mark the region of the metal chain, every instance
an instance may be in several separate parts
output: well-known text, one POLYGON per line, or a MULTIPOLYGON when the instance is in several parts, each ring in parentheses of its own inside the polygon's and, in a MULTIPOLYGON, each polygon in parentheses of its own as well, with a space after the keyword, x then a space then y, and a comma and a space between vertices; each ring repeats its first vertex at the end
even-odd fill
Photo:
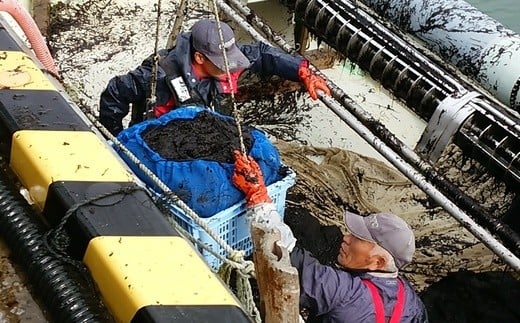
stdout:
POLYGON ((182 0, 178 6, 176 11, 174 24, 172 29, 169 35, 167 40, 167 44, 166 48, 169 49, 173 48, 176 44, 177 38, 182 30, 182 26, 184 19, 188 15, 189 1, 187 0, 182 0))

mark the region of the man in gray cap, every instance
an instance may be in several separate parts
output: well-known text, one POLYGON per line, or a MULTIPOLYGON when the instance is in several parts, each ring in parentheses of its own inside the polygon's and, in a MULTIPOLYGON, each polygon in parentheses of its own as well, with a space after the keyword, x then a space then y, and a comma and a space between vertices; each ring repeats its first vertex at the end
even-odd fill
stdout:
POLYGON ((153 77, 153 57, 147 58, 140 66, 126 74, 112 78, 101 95, 99 120, 113 135, 117 135, 123 128, 122 120, 128 114, 132 103, 132 116, 130 124, 141 122, 145 116, 157 117, 179 106, 195 104, 212 108, 221 113, 221 100, 232 92, 236 94, 238 78, 245 69, 267 76, 276 75, 286 79, 303 83, 313 99, 317 99, 319 90, 330 96, 330 91, 325 81, 320 77, 312 73, 309 67, 309 62, 300 56, 294 56, 261 42, 240 46, 236 44, 234 33, 230 26, 223 22, 219 22, 213 19, 204 19, 195 23, 190 31, 179 35, 174 48, 160 51, 160 56, 156 84, 156 104, 149 109, 146 102, 151 93, 151 84, 153 77))
POLYGON ((280 244, 290 252, 291 264, 298 270, 300 283, 300 306, 309 310, 309 318, 306 322, 350 322, 354 323, 365 322, 375 323, 392 322, 428 322, 427 312, 424 305, 407 280, 397 274, 400 269, 411 262, 415 251, 415 238, 412 230, 406 222, 394 214, 380 213, 362 216, 349 212, 344 212, 344 220, 347 231, 343 238, 337 259, 337 268, 320 264, 309 252, 296 246, 296 240, 291 230, 282 220, 268 194, 258 165, 252 158, 235 151, 235 168, 232 182, 244 193, 249 219, 263 225, 266 230, 279 230, 281 235, 280 244))

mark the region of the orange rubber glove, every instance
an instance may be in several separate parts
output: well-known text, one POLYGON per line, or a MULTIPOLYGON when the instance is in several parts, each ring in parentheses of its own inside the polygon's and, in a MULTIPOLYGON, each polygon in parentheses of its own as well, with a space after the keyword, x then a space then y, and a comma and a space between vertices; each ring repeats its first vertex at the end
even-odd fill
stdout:
POLYGON ((312 73, 308 66, 308 61, 304 61, 299 65, 298 75, 300 79, 305 86, 309 94, 314 101, 318 98, 317 91, 318 89, 323 91, 325 93, 330 96, 331 92, 324 79, 319 76, 312 73))
POLYGON ((235 167, 232 179, 235 186, 245 194, 246 206, 250 207, 262 203, 273 202, 269 196, 264 182, 262 173, 260 168, 256 161, 251 156, 247 157, 240 152, 240 151, 236 150, 233 152, 235 160, 235 167))

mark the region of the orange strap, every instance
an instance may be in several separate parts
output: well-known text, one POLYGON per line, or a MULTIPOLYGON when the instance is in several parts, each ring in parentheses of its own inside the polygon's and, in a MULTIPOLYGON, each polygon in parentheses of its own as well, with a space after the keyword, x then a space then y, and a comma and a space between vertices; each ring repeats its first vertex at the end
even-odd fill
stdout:
MULTIPOLYGON (((362 279, 363 283, 369 288, 373 301, 375 307, 376 323, 385 323, 385 313, 382 299, 376 287, 371 280, 362 279)), ((397 299, 392 312, 389 323, 397 323, 400 321, 404 308, 404 303, 405 298, 404 287, 403 282, 398 277, 398 286, 397 299)))

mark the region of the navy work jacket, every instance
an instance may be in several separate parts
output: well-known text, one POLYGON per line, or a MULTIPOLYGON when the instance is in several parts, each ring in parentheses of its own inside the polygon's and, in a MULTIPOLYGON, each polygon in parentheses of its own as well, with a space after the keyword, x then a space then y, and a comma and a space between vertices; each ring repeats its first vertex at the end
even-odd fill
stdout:
MULTIPOLYGON (((386 322, 389 320, 397 298, 398 278, 389 278, 377 277, 366 273, 362 274, 355 274, 328 266, 320 264, 308 251, 295 247, 291 254, 291 263, 298 270, 300 282, 300 306, 308 309, 310 313, 308 322, 344 323, 348 322, 357 323, 372 323, 376 322, 374 303, 369 289, 365 285, 362 280, 369 279, 377 287, 384 305, 386 322)), ((424 305, 409 283, 405 279, 401 278, 404 284, 405 294, 404 308, 400 322, 410 322, 419 323, 428 322, 427 314, 424 305)))
MULTIPOLYGON (((159 67, 157 71, 156 102, 156 116, 179 106, 168 85, 168 80, 181 75, 195 104, 211 107, 219 112, 219 103, 230 90, 228 81, 211 78, 201 79, 197 78, 192 67, 192 56, 193 50, 190 39, 191 32, 180 34, 173 49, 160 51, 159 67)), ((100 97, 100 110, 99 117, 100 121, 113 135, 117 135, 123 128, 122 120, 130 112, 130 104, 132 104, 132 116, 130 124, 142 121, 147 98, 150 98, 153 60, 149 56, 140 66, 124 75, 117 76, 111 79, 100 97)), ((302 56, 294 56, 261 42, 253 44, 241 45, 240 49, 251 62, 249 70, 260 75, 269 76, 276 75, 288 80, 299 81, 298 72, 299 67, 303 60, 302 56)), ((238 76, 244 71, 231 72, 233 88, 237 89, 238 76)))

